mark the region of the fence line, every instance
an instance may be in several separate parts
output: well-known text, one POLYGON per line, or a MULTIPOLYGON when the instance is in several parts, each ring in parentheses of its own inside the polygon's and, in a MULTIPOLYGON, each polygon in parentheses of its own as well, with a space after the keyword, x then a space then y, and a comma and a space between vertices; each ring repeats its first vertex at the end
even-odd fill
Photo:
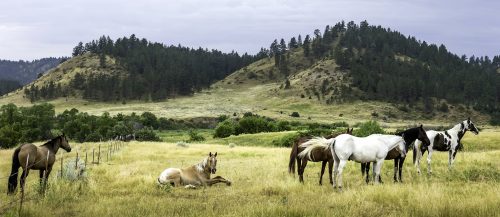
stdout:
MULTIPOLYGON (((94 162, 95 148, 92 144, 92 164, 87 164, 87 159, 89 148, 88 146, 85 146, 85 169, 89 165, 99 165, 103 159, 101 159, 101 152, 102 151, 105 151, 108 157, 106 161, 112 161, 112 155, 118 153, 121 149, 127 145, 122 141, 115 141, 111 140, 106 142, 102 150, 101 149, 101 141, 98 145, 97 162, 94 162)), ((32 200, 37 197, 30 197, 37 194, 27 194, 31 196, 29 197, 24 195, 24 191, 27 191, 26 187, 35 184, 33 183, 27 185, 25 178, 24 186, 21 191, 21 198, 16 198, 9 202, 5 205, 0 207, 0 215, 2 215, 19 203, 19 216, 21 216, 23 202, 27 202, 32 200)), ((69 159, 75 156, 71 153, 65 153, 61 151, 60 158, 56 158, 54 164, 59 160, 61 161, 61 174, 60 178, 63 178, 64 156, 69 159)), ((46 173, 42 176, 45 178, 42 184, 44 194, 45 196, 45 188, 48 181, 48 176, 46 179, 46 173)), ((79 153, 77 148, 76 154, 75 164, 75 169, 78 169, 79 153)), ((10 176, 19 174, 20 170, 15 173, 4 177, 0 177, 0 180, 4 180, 9 178, 10 176)), ((46 159, 40 159, 27 167, 30 167, 46 159)), ((46 168, 47 170, 48 164, 48 160, 47 159, 46 168)), ((26 160, 28 162, 29 154, 26 160)), ((48 154, 47 158, 48 159, 49 155, 48 154)))

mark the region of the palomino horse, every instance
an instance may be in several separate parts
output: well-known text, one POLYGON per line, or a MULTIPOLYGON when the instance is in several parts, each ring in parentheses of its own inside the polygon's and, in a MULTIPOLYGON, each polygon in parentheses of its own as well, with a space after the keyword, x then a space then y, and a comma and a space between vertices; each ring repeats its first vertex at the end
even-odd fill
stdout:
POLYGON ((342 187, 342 172, 348 160, 352 160, 361 163, 374 162, 374 177, 375 183, 378 183, 381 169, 384 160, 390 150, 397 147, 402 157, 405 157, 406 153, 406 146, 403 138, 399 136, 383 135, 378 134, 367 137, 357 137, 346 134, 342 134, 333 139, 326 139, 321 137, 312 139, 306 143, 312 146, 320 146, 326 149, 330 148, 334 161, 333 183, 333 187, 337 187, 337 176, 338 178, 338 186, 340 190, 342 187))
POLYGON ((413 160, 416 165, 418 174, 421 174, 420 167, 420 161, 425 151, 428 151, 427 161, 428 165, 428 174, 432 174, 431 164, 431 160, 433 151, 449 151, 449 168, 451 168, 453 164, 456 154, 461 146, 460 140, 468 130, 472 132, 477 135, 479 132, 472 121, 468 118, 450 129, 445 131, 438 131, 430 130, 425 132, 430 140, 430 144, 427 146, 423 145, 423 147, 420 142, 416 141, 414 147, 414 156, 413 160))
MULTIPOLYGON (((430 143, 429 139, 422 125, 418 127, 412 128, 405 131, 396 133, 395 135, 400 136, 405 140, 406 146, 406 152, 411 148, 409 146, 418 139, 419 141, 423 142, 425 146, 428 146, 430 143)), ((391 149, 388 153, 385 160, 390 160, 394 159, 394 182, 402 182, 402 170, 405 157, 402 157, 397 149, 391 149)), ((362 175, 366 174, 366 182, 369 183, 369 177, 370 163, 361 163, 361 167, 362 175)), ((380 177, 380 183, 382 181, 380 177)))
MULTIPOLYGON (((295 140, 290 156, 289 171, 290 173, 294 173, 295 167, 294 163, 296 159, 298 169, 299 181, 303 183, 304 182, 303 177, 304 171, 307 165, 307 161, 318 162, 322 162, 321 172, 320 175, 319 184, 322 185, 322 179, 325 169, 326 163, 328 163, 328 168, 330 180, 330 184, 333 184, 332 177, 333 159, 330 151, 322 148, 313 148, 307 153, 309 154, 299 155, 307 148, 301 145, 312 137, 300 137, 295 140)), ((333 134, 325 138, 327 139, 334 138, 341 134, 333 134)), ((351 129, 348 128, 346 132, 348 134, 352 134, 353 128, 351 129)))
POLYGON ((38 147, 32 144, 23 144, 14 150, 12 161, 12 167, 11 174, 8 181, 8 194, 12 194, 15 192, 17 185, 17 176, 19 167, 24 168, 20 180, 21 189, 24 187, 25 179, 28 175, 30 170, 40 170, 40 183, 46 184, 53 165, 56 159, 56 155, 60 147, 70 153, 71 148, 64 134, 54 138, 48 142, 38 147), (43 176, 45 171, 45 177, 43 176))
POLYGON ((170 184, 175 187, 182 186, 210 186, 217 183, 225 183, 229 186, 231 182, 219 176, 213 177, 215 178, 210 178, 210 173, 215 174, 216 170, 217 158, 217 151, 214 155, 210 152, 208 156, 203 160, 197 164, 191 166, 186 168, 181 169, 175 168, 168 168, 161 173, 158 179, 158 184, 170 184))

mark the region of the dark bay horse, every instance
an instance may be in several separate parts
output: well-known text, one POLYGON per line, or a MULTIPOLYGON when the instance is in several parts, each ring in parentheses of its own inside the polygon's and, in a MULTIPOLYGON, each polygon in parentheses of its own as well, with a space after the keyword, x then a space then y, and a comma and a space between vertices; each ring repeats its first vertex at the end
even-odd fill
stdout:
MULTIPOLYGON (((418 127, 409 129, 405 131, 394 134, 400 136, 405 140, 406 146, 406 153, 413 142, 417 139, 421 141, 427 146, 431 143, 422 125, 418 127)), ((388 153, 385 160, 390 160, 394 159, 394 182, 402 182, 402 171, 403 165, 405 158, 401 156, 398 150, 392 148, 388 153)), ((361 163, 361 169, 363 177, 366 172, 366 182, 369 183, 369 177, 370 163, 361 163)), ((380 183, 382 181, 380 177, 380 183)))
POLYGON ((47 180, 56 159, 55 157, 59 148, 61 148, 70 153, 71 148, 64 134, 54 138, 48 142, 38 147, 32 144, 23 144, 14 150, 12 161, 12 168, 8 183, 8 194, 12 194, 15 192, 17 185, 17 180, 19 167, 22 167, 23 171, 20 180, 21 189, 24 187, 25 179, 28 175, 30 170, 40 170, 40 183, 46 183, 47 180), (45 171, 45 177, 43 176, 45 171))
MULTIPOLYGON (((311 160, 307 157, 303 158, 298 157, 298 154, 303 151, 307 147, 300 147, 300 145, 313 138, 309 136, 298 137, 294 142, 290 155, 289 166, 289 173, 295 173, 295 160, 297 163, 297 170, 299 177, 299 182, 304 182, 303 178, 303 174, 308 161, 317 162, 322 162, 322 166, 320 175, 319 184, 322 185, 322 179, 325 169, 327 162, 328 164, 328 169, 330 176, 330 181, 331 185, 333 182, 331 174, 333 167, 333 158, 329 150, 324 150, 320 148, 312 150, 311 155, 311 160)), ((341 134, 342 133, 333 134, 324 138, 328 139, 333 138, 341 134)), ((353 128, 349 129, 349 127, 346 132, 348 134, 352 134, 353 128)))

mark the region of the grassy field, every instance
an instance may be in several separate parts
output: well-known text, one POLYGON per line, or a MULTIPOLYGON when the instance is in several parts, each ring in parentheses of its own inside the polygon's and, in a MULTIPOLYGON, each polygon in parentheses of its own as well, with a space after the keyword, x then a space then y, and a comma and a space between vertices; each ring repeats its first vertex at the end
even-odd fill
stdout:
MULTIPOLYGON (((383 170, 384 185, 366 185, 362 180, 358 164, 349 161, 344 176, 345 190, 337 193, 330 185, 319 186, 317 182, 320 168, 319 163, 309 163, 305 173, 305 184, 300 184, 297 178, 287 173, 289 148, 256 147, 262 143, 266 144, 279 135, 244 135, 233 149, 223 142, 207 141, 215 144, 190 144, 187 148, 178 146, 174 143, 132 142, 113 155, 112 159, 89 168, 87 180, 72 182, 57 178, 55 172, 51 177, 50 186, 44 198, 36 193, 37 174, 31 174, 28 180, 27 194, 31 200, 25 203, 23 209, 23 216, 209 216, 409 216, 497 216, 500 211, 500 164, 498 160, 500 156, 500 138, 498 130, 482 131, 477 137, 468 133, 464 139, 465 151, 458 154, 455 166, 450 172, 447 168, 447 153, 441 152, 433 155, 433 166, 434 174, 418 176, 412 163, 405 164, 403 185, 392 183, 392 162, 386 161, 383 170), (199 162, 209 152, 218 152, 217 174, 231 180, 233 186, 217 185, 213 187, 194 190, 183 189, 159 188, 156 184, 156 178, 166 167, 185 167, 199 162)), ((9 174, 12 150, 0 150, 0 178, 9 174)), ((9 202, 19 198, 19 194, 12 197, 6 195, 6 179, 0 179, 4 184, 0 185, 0 208, 7 206, 9 202)), ((78 150, 82 153, 86 149, 97 148, 98 143, 88 143, 82 144, 72 143, 74 152, 65 155, 66 160, 78 150)), ((2 213, 7 216, 17 216, 18 205, 2 213)), ((328 184, 328 175, 323 180, 328 184)), ((424 163, 422 172, 426 172, 424 163)), ((109 143, 102 143, 103 147, 109 143)))

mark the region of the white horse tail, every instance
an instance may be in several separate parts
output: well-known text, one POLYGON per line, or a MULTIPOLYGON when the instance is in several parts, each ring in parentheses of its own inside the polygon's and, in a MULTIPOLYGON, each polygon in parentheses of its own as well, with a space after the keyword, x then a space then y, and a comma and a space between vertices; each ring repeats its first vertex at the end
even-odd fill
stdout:
POLYGON ((312 160, 310 156, 313 149, 320 148, 328 149, 333 139, 326 139, 323 137, 316 137, 312 139, 311 139, 304 143, 299 146, 301 147, 305 147, 305 149, 301 152, 298 155, 298 157, 302 159, 306 156, 308 157, 308 159, 312 160))
POLYGON ((417 159, 419 159, 421 155, 420 153, 420 149, 419 145, 420 143, 417 139, 414 143, 413 148, 413 162, 415 166, 417 163, 417 159))

